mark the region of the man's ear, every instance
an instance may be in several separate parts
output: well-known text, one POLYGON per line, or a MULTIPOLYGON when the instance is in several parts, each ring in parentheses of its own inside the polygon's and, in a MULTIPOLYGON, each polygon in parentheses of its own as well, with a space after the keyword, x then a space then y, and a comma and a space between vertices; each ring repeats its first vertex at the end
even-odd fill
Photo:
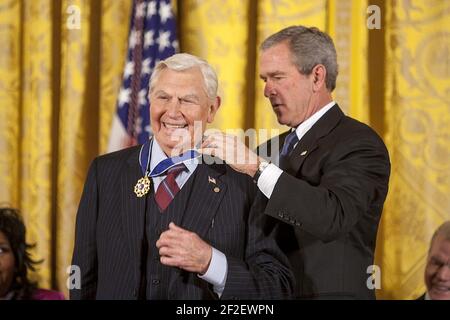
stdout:
POLYGON ((316 92, 320 90, 323 86, 326 86, 326 74, 327 72, 325 66, 321 64, 317 64, 313 69, 311 74, 313 79, 313 91, 316 92))
POLYGON ((221 100, 219 96, 218 96, 210 103, 208 111, 207 123, 212 123, 217 112, 220 106, 221 102, 221 100))

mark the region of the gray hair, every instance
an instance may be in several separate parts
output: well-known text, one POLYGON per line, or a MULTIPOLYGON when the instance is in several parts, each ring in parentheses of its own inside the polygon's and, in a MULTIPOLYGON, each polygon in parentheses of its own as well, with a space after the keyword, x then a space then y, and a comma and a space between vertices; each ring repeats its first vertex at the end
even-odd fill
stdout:
POLYGON ((204 60, 198 57, 185 53, 178 53, 180 54, 175 54, 168 58, 164 60, 157 63, 151 76, 150 83, 150 91, 151 93, 162 70, 167 68, 174 71, 183 71, 195 67, 199 67, 203 77, 204 86, 207 94, 210 99, 214 99, 217 97, 218 81, 217 76, 213 68, 204 60))
POLYGON ((316 65, 321 64, 326 68, 326 87, 330 92, 335 89, 338 72, 337 55, 333 41, 329 35, 321 31, 315 27, 295 26, 290 26, 270 36, 261 44, 260 49, 263 51, 270 48, 275 45, 287 41, 293 58, 293 62, 297 67, 300 73, 304 75, 310 75, 312 70, 316 65))
POLYGON ((435 239, 436 239, 438 235, 442 235, 445 240, 450 241, 450 220, 449 220, 440 225, 436 231, 434 233, 431 240, 430 246, 430 250, 431 248, 435 239))

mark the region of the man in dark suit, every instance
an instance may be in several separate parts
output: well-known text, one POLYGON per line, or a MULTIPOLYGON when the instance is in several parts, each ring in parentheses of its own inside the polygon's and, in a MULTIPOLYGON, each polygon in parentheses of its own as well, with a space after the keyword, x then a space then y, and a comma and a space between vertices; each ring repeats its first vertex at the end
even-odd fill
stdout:
POLYGON ((98 157, 91 165, 77 215, 75 245, 72 264, 78 266, 81 272, 81 287, 70 290, 70 299, 218 299, 280 299, 288 297, 292 290, 293 277, 286 257, 280 250, 271 234, 274 230, 266 217, 260 213, 264 208, 254 201, 257 189, 251 178, 221 163, 205 164, 195 151, 194 132, 201 137, 206 124, 212 122, 220 104, 220 99, 217 95, 217 78, 213 69, 203 60, 188 54, 177 54, 159 63, 155 68, 150 83, 151 119, 153 138, 146 144, 98 157))
POLYGON ((337 61, 335 48, 331 38, 316 28, 294 26, 282 30, 266 39, 261 46, 260 77, 265 83, 264 94, 270 101, 279 123, 288 126, 291 130, 270 140, 259 148, 260 157, 250 151, 239 141, 231 136, 223 134, 211 134, 203 143, 201 152, 221 157, 234 168, 253 177, 261 192, 259 196, 262 202, 266 202, 265 214, 283 222, 284 229, 279 238, 280 246, 289 257, 297 281, 296 298, 339 299, 375 299, 375 292, 366 285, 372 269, 377 230, 388 187, 390 168, 389 156, 384 144, 377 134, 366 125, 346 116, 332 99, 331 93, 335 87, 337 74, 337 61), (243 155, 240 163, 226 156, 233 153, 243 155))

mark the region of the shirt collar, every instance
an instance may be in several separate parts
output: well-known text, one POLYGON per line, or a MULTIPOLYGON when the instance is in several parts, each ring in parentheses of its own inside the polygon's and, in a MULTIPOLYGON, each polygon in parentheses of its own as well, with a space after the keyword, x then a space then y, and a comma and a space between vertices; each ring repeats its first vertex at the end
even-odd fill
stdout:
MULTIPOLYGON (((150 172, 162 161, 168 158, 160 146, 156 138, 157 137, 152 137, 153 141, 151 149, 150 166, 150 172)), ((199 162, 199 158, 195 158, 184 161, 184 163, 186 167, 189 171, 189 173, 193 173, 195 170, 199 162)))
POLYGON ((316 112, 310 117, 300 124, 296 129, 296 133, 299 140, 303 137, 306 133, 323 115, 335 105, 335 101, 332 101, 326 105, 316 112))

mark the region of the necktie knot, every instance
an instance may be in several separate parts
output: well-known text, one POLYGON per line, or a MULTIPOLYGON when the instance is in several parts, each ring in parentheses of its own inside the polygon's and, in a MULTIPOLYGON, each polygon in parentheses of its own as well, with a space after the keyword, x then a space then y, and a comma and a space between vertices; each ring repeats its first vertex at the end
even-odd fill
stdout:
POLYGON ((172 167, 167 170, 167 175, 172 175, 176 177, 183 171, 187 168, 186 167, 184 163, 180 163, 172 167))

